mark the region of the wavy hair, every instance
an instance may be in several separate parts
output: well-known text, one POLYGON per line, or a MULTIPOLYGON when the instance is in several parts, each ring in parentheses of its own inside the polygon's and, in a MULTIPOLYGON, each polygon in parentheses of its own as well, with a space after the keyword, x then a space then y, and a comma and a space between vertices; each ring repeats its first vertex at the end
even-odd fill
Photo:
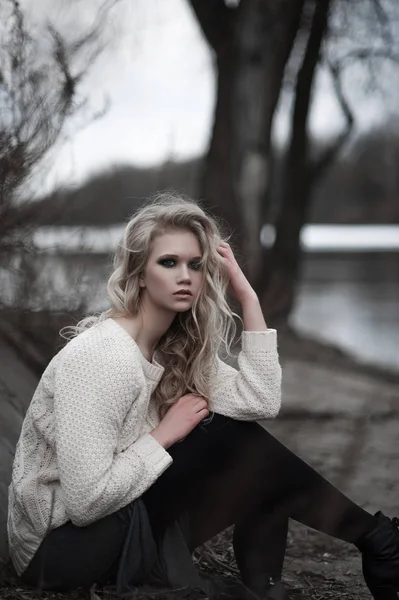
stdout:
POLYGON ((107 283, 107 293, 111 307, 99 315, 86 317, 75 326, 66 328, 69 338, 112 316, 134 316, 140 313, 141 297, 140 276, 144 271, 155 237, 174 231, 188 230, 197 237, 202 253, 201 268, 204 274, 201 290, 190 310, 177 314, 171 325, 159 341, 155 350, 157 359, 166 369, 153 394, 160 418, 164 416, 170 406, 186 393, 197 393, 209 401, 211 380, 221 346, 231 355, 231 347, 236 335, 235 317, 240 318, 230 307, 226 299, 226 292, 229 280, 228 271, 223 259, 217 251, 220 241, 229 237, 223 235, 221 223, 213 216, 206 213, 198 202, 171 192, 157 194, 137 210, 128 222, 114 257, 114 269, 107 283))

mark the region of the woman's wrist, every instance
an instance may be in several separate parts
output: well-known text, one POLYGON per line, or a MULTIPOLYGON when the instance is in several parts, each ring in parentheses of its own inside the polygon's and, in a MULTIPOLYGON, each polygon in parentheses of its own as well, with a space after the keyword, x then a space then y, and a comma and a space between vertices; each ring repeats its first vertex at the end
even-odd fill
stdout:
POLYGON ((263 314, 258 297, 255 293, 247 295, 241 302, 243 316, 244 330, 249 331, 266 331, 268 328, 263 315, 263 314))
POLYGON ((258 296, 253 288, 251 288, 242 296, 239 299, 241 306, 254 303, 259 302, 259 300, 258 296))
POLYGON ((169 438, 165 433, 162 428, 161 429, 159 426, 150 432, 150 433, 154 438, 165 450, 169 448, 172 444, 172 443, 169 438))

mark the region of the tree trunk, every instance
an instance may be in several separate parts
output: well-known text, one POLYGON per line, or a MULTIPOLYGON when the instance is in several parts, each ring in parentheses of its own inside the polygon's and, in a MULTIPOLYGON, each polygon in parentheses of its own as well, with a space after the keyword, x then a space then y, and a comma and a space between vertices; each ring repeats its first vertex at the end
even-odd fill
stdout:
POLYGON ((248 0, 241 3, 241 10, 236 21, 235 42, 237 49, 237 61, 232 99, 234 106, 233 160, 234 190, 239 208, 244 236, 242 250, 247 262, 246 273, 252 283, 255 279, 261 257, 260 233, 264 209, 262 205, 267 197, 266 193, 269 185, 271 138, 273 118, 280 94, 285 67, 291 52, 298 31, 303 2, 299 1, 281 0, 272 2, 261 0, 248 0))
POLYGON ((233 149, 234 145, 232 128, 233 116, 233 105, 231 101, 231 93, 235 76, 234 69, 234 49, 231 47, 216 59, 217 71, 217 91, 213 127, 210 146, 205 160, 202 187, 202 194, 206 204, 213 214, 224 219, 235 232, 235 241, 240 247, 242 242, 240 235, 241 234, 240 211, 233 184, 233 149))
POLYGON ((269 257, 269 277, 264 279, 265 287, 260 293, 262 305, 269 323, 280 326, 287 321, 293 306, 295 290, 301 256, 300 233, 309 211, 313 181, 313 170, 309 156, 309 144, 308 121, 310 109, 312 88, 322 42, 327 25, 331 0, 317 0, 315 6, 305 54, 297 78, 295 90, 295 99, 291 130, 291 138, 282 177, 282 198, 276 224, 276 239, 269 257))
POLYGON ((280 92, 285 67, 293 45, 299 25, 304 0, 295 1, 289 0, 243 0, 236 9, 224 9, 212 0, 190 0, 207 39, 211 43, 216 55, 217 77, 217 96, 213 131, 205 168, 203 191, 206 203, 215 213, 223 216, 235 230, 237 243, 246 260, 244 267, 250 280, 255 276, 260 258, 261 248, 259 239, 261 226, 262 204, 265 200, 269 177, 270 141, 273 118, 280 92), (223 26, 229 20, 229 27, 223 26))

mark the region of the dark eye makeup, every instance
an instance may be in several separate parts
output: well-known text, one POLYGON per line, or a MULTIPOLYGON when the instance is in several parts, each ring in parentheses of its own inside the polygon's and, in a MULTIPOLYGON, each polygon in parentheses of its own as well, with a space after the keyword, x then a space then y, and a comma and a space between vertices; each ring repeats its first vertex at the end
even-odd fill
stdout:
MULTIPOLYGON (((159 264, 168 268, 173 267, 177 261, 173 258, 163 258, 158 260, 158 264, 159 264)), ((190 263, 191 267, 195 270, 200 270, 202 265, 200 261, 194 261, 190 263)))

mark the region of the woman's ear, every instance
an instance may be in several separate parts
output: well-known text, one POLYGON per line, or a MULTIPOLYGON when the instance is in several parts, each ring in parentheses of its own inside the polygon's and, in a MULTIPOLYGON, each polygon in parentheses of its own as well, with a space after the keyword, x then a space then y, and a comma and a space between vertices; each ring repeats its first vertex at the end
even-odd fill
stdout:
POLYGON ((145 288, 145 271, 141 271, 141 273, 139 273, 139 285, 141 288, 145 288))

